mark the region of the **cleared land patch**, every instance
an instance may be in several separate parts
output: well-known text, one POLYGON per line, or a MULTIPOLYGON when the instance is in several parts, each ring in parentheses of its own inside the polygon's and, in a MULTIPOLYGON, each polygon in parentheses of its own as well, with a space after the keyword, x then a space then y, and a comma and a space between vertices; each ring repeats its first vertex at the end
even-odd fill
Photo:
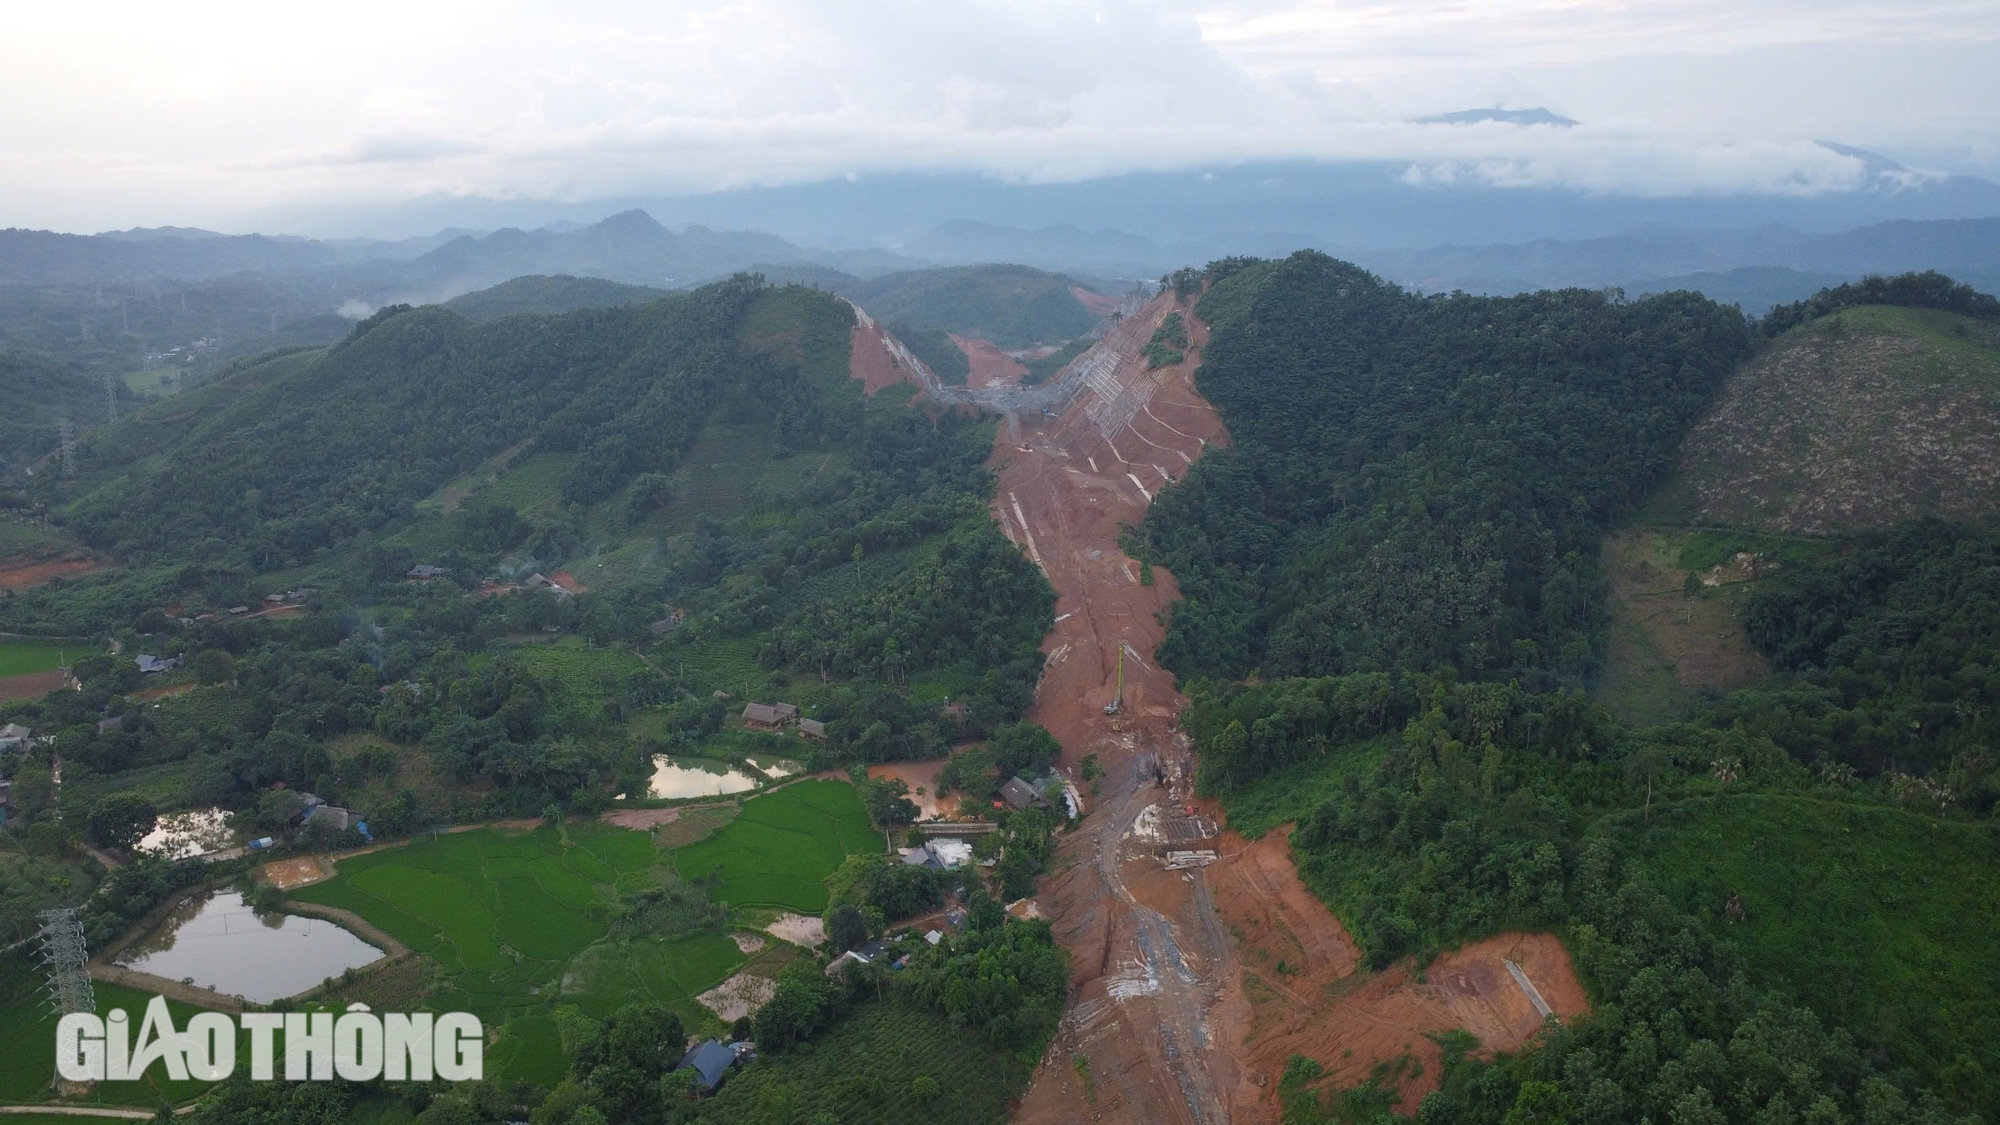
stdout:
POLYGON ((1850 309, 1791 331, 1730 378, 1717 404, 1683 442, 1681 464, 1648 508, 1658 522, 1722 524, 1813 535, 1927 515, 1989 523, 2000 511, 2000 326, 1944 312, 1872 306, 1850 309))
POLYGON ((1757 551, 1734 551, 1710 566, 1700 566, 1712 552, 1687 550, 1698 536, 1712 537, 1719 533, 1637 528, 1613 533, 1604 539, 1602 558, 1610 586, 1611 629, 1604 672, 1597 690, 1600 701, 1630 722, 1671 722, 1691 715, 1704 691, 1726 691, 1753 685, 1770 673, 1768 661, 1751 646, 1742 623, 1742 605, 1758 579, 1784 566, 1781 560, 1757 551), (1691 574, 1697 587, 1688 589, 1691 574))

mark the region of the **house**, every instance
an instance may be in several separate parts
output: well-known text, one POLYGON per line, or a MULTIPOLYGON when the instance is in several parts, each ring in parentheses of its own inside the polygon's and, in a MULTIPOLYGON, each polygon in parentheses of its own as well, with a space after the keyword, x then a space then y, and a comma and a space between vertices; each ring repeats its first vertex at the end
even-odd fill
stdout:
POLYGON ((654 636, 663 636, 673 631, 679 625, 679 619, 670 617, 651 623, 649 630, 654 636))
POLYGON ((275 607, 284 605, 287 600, 286 595, 279 593, 272 593, 264 596, 263 601, 267 607, 275 607))
POLYGON ((781 702, 770 705, 780 723, 795 721, 798 717, 798 708, 792 704, 781 702))
POLYGON ((180 657, 158 658, 151 655, 142 654, 135 657, 135 662, 141 674, 153 674, 169 672, 178 667, 182 661, 180 657))
POLYGON ((112 731, 120 731, 124 729, 125 716, 121 715, 101 720, 96 724, 97 730, 100 734, 112 731))
POLYGON ((776 706, 753 702, 746 705, 741 717, 748 726, 757 729, 774 729, 783 723, 776 706))
POLYGON ((930 840, 917 847, 898 849, 904 865, 937 870, 967 866, 972 862, 973 852, 970 844, 958 839, 941 838, 930 840))
POLYGON ((969 919, 969 912, 961 907, 954 907, 947 908, 946 915, 947 926, 954 930, 962 929, 967 923, 969 919))
POLYGON ((329 824, 334 830, 345 830, 359 821, 358 815, 347 809, 322 803, 310 807, 303 818, 302 824, 322 823, 329 824))
POLYGON ((893 948, 890 942, 882 939, 875 939, 861 946, 843 953, 828 965, 826 972, 830 976, 853 964, 868 965, 884 958, 893 948))
POLYGON ((690 1069, 694 1071, 698 1088, 704 1093, 712 1092, 721 1084, 730 1068, 745 1051, 747 1044, 726 1044, 712 1037, 691 1048, 683 1057, 675 1069, 690 1069))
POLYGON ((14 723, 10 723, 0 728, 0 749, 16 749, 25 748, 29 743, 32 733, 30 728, 14 723))
POLYGON ((928 844, 916 847, 899 849, 899 854, 904 865, 935 869, 942 869, 944 865, 928 844))
POLYGON ((943 709, 945 716, 955 722, 963 722, 969 717, 969 706, 963 702, 948 702, 943 709))
POLYGON ((0 781, 0 827, 4 827, 11 809, 11 781, 0 781))
POLYGON ((1018 811, 1034 806, 1047 807, 1047 802, 1032 786, 1016 777, 1010 777, 1000 786, 1000 795, 1008 804, 1018 811))
POLYGON ((428 564, 419 564, 412 567, 406 574, 407 578, 419 581, 426 581, 449 574, 450 569, 428 564))
POLYGON ((232 616, 242 616, 247 615, 250 611, 248 605, 240 605, 228 609, 228 614, 232 616))
POLYGON ((822 721, 806 718, 798 719, 798 732, 803 736, 824 740, 826 736, 826 727, 822 721))

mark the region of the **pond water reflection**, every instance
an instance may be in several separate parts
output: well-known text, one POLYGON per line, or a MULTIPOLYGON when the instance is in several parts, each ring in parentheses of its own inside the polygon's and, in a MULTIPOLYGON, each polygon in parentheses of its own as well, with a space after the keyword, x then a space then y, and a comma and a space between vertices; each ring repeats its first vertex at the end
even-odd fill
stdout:
POLYGON ((380 959, 384 953, 329 920, 275 913, 256 916, 238 892, 222 891, 194 897, 176 909, 155 934, 123 951, 116 964, 172 980, 191 980, 194 987, 207 987, 261 1004, 301 993, 327 978, 380 959))
POLYGON ((171 860, 203 855, 228 848, 235 841, 228 825, 228 813, 219 807, 161 814, 154 829, 136 844, 136 850, 171 860))
POLYGON ((707 759, 676 759, 662 755, 655 758, 649 793, 652 798, 671 799, 729 795, 753 789, 764 780, 786 776, 798 770, 794 763, 773 758, 768 765, 753 758, 745 758, 749 769, 707 759))

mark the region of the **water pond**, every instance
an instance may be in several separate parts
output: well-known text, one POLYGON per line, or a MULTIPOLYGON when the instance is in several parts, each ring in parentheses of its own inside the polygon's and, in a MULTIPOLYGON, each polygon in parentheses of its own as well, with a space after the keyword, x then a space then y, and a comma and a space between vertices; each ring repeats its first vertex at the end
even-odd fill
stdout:
POLYGON ((192 898, 174 910, 157 933, 123 951, 116 963, 128 968, 265 1003, 298 994, 345 970, 371 964, 384 953, 331 921, 306 916, 272 913, 258 916, 236 891, 220 891, 192 898))
POLYGON ((707 759, 689 758, 677 759, 663 755, 655 758, 649 793, 652 798, 673 799, 728 795, 754 789, 765 780, 787 776, 797 771, 797 764, 773 758, 768 764, 746 757, 747 768, 707 759))
POLYGON ((219 808, 206 808, 164 814, 159 817, 156 827, 135 845, 138 851, 171 859, 178 859, 204 855, 230 847, 235 841, 228 824, 228 812, 219 808))

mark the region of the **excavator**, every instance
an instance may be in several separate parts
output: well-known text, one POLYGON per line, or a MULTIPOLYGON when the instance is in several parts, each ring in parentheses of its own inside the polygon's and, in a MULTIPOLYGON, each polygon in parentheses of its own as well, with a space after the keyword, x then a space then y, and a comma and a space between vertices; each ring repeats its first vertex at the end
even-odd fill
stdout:
POLYGON ((1124 653, 1124 643, 1120 642, 1118 658, 1115 698, 1103 708, 1103 713, 1107 715, 1115 715, 1122 709, 1122 688, 1124 653))

